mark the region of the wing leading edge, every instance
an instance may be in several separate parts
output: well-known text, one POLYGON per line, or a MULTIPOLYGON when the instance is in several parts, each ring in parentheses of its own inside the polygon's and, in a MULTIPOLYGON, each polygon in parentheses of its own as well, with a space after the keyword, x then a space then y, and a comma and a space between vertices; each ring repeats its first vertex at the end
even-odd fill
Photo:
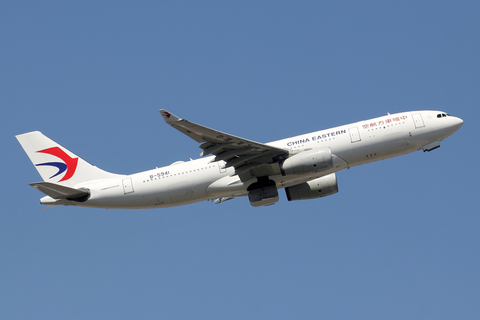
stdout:
POLYGON ((235 167, 235 175, 239 175, 243 182, 253 177, 260 177, 280 173, 278 163, 288 157, 288 151, 284 149, 278 148, 221 132, 180 118, 161 108, 159 111, 165 121, 173 127, 199 143, 202 150, 201 156, 205 156, 211 154, 215 156, 214 161, 224 161, 224 167, 235 167))

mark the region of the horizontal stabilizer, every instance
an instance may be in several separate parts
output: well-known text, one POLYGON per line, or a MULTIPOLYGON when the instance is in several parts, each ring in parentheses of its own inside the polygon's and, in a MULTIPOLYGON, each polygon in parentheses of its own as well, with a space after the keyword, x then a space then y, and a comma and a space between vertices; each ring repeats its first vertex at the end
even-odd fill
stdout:
POLYGON ((30 185, 40 191, 54 199, 60 200, 63 199, 75 201, 83 201, 87 200, 90 195, 89 190, 83 188, 79 189, 68 187, 53 183, 47 182, 38 182, 36 183, 31 183, 30 185))

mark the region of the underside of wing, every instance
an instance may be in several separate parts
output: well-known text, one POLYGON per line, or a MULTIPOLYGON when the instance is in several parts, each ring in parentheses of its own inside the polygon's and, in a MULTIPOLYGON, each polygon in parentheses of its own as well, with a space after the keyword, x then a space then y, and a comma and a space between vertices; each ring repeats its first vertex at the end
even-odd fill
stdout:
POLYGON ((253 177, 260 177, 279 173, 278 163, 288 157, 288 151, 283 149, 227 134, 180 118, 167 111, 162 109, 160 112, 165 121, 173 127, 191 138, 201 144, 199 148, 203 149, 201 156, 205 156, 210 154, 215 155, 214 161, 224 161, 224 167, 235 167, 235 174, 240 176, 241 180, 245 181, 253 177))

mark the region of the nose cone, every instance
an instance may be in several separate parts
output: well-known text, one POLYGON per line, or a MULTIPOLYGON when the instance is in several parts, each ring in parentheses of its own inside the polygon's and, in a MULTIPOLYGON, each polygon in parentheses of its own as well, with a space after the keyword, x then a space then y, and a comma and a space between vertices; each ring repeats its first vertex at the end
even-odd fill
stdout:
POLYGON ((446 127, 447 131, 447 134, 443 137, 445 138, 451 135, 461 128, 463 124, 463 120, 457 117, 450 116, 448 119, 449 120, 448 127, 446 127))
POLYGON ((452 122, 451 127, 451 135, 463 126, 463 120, 457 117, 450 117, 452 118, 451 121, 452 122))

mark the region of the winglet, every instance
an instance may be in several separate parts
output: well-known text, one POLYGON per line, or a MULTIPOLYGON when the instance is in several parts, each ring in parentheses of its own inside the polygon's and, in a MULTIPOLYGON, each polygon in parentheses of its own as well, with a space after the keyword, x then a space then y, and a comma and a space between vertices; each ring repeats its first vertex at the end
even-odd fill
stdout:
POLYGON ((182 119, 167 111, 168 110, 160 109, 159 111, 163 118, 164 118, 165 122, 171 124, 169 123, 177 122, 181 120, 183 120, 182 119))

